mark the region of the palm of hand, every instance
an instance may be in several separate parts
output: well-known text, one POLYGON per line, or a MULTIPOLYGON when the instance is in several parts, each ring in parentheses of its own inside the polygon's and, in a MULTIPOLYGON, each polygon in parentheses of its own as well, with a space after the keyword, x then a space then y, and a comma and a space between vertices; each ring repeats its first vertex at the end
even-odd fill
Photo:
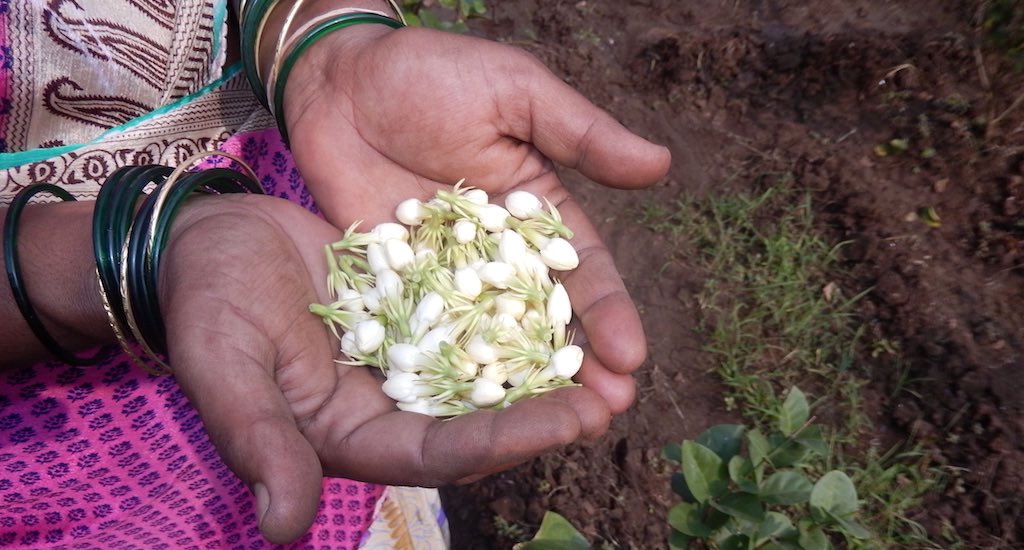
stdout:
POLYGON ((271 541, 289 541, 304 532, 316 512, 323 474, 384 483, 432 486, 475 477, 518 463, 540 452, 606 431, 609 414, 603 400, 587 390, 569 389, 498 412, 476 413, 448 422, 396 410, 370 369, 333 363, 338 345, 318 318, 308 312, 309 303, 326 300, 322 246, 339 238, 340 231, 295 205, 279 199, 253 196, 201 198, 180 217, 163 263, 160 300, 165 313, 171 362, 177 379, 199 411, 220 454, 237 475, 252 486, 266 512, 260 526, 271 541))
POLYGON ((332 34, 314 46, 297 65, 287 89, 285 107, 295 160, 328 219, 342 227, 360 219, 371 225, 392 218, 395 205, 409 197, 425 198, 465 177, 468 184, 491 192, 493 201, 514 189, 525 189, 554 203, 575 235, 573 243, 582 256, 580 268, 563 278, 591 350, 578 380, 600 394, 615 412, 625 409, 633 399, 633 384, 628 374, 644 361, 646 347, 639 318, 600 235, 562 185, 554 170, 554 163, 576 168, 597 182, 624 189, 651 185, 666 173, 670 159, 667 151, 635 136, 548 71, 540 62, 518 49, 488 41, 424 29, 409 28, 393 31, 368 25, 332 34))

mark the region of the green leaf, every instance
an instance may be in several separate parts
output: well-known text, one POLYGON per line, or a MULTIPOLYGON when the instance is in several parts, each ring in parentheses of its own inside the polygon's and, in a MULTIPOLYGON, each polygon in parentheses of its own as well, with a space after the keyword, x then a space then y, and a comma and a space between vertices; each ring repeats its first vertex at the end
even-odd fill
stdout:
POLYGON ((816 425, 812 425, 803 430, 795 439, 799 443, 808 449, 814 452, 820 456, 829 456, 831 453, 828 444, 825 442, 821 427, 816 425))
POLYGON ((759 430, 755 429, 747 432, 748 450, 751 462, 754 466, 755 480, 758 484, 762 481, 765 468, 771 463, 770 459, 771 447, 766 437, 759 430))
POLYGON ((670 550, 687 550, 693 538, 673 529, 668 539, 668 545, 670 550))
POLYGON ((756 523, 763 520, 765 513, 763 505, 757 496, 747 493, 729 493, 721 498, 712 500, 711 505, 716 509, 738 519, 756 523))
POLYGON ((760 523, 756 534, 755 545, 759 546, 763 543, 769 540, 787 539, 792 538, 798 533, 789 517, 779 512, 770 511, 765 513, 763 520, 760 523))
POLYGON ((665 445, 662 449, 662 457, 677 464, 682 463, 682 456, 681 445, 673 443, 665 445))
POLYGON ((758 493, 758 488, 757 484, 754 480, 754 469, 750 460, 740 455, 736 455, 729 460, 728 467, 729 476, 733 483, 737 484, 742 491, 752 493, 758 493))
POLYGON ((798 442, 787 437, 779 433, 772 433, 768 439, 772 449, 770 457, 771 463, 778 468, 787 468, 798 464, 808 455, 808 449, 798 442))
POLYGON ((832 546, 823 529, 815 525, 808 520, 804 520, 799 523, 799 531, 798 544, 805 550, 831 550, 832 546))
POLYGON ((725 467, 721 458, 713 451, 697 443, 690 441, 684 441, 682 448, 682 464, 684 478, 689 489, 697 501, 702 503, 719 494, 727 487, 727 481, 725 467))
POLYGON ((750 541, 748 535, 738 534, 733 534, 719 543, 718 548, 720 550, 747 550, 750 541))
POLYGON ((833 516, 833 518, 842 530, 848 535, 858 539, 865 540, 872 538, 872 533, 864 527, 854 520, 848 517, 839 517, 833 516))
POLYGON ((668 523, 674 529, 686 535, 693 537, 707 537, 712 533, 712 529, 703 521, 702 512, 702 507, 698 505, 689 503, 680 503, 675 505, 669 510, 668 517, 668 523))
POLYGON ((812 513, 820 522, 827 522, 830 516, 837 518, 848 518, 857 512, 858 506, 858 497, 852 481, 844 472, 834 470, 825 474, 815 483, 810 495, 809 500, 812 513))
POLYGON ((709 428, 697 437, 696 442, 712 450, 724 461, 728 461, 734 456, 738 455, 742 446, 742 438, 746 428, 741 425, 721 424, 709 428))
POLYGON ((696 503, 697 501, 687 485, 683 474, 679 472, 674 472, 671 476, 670 484, 672 489, 677 495, 681 497, 683 501, 691 503, 696 503))
POLYGON ((803 503, 808 501, 813 487, 810 481, 802 473, 787 470, 777 472, 768 477, 761 485, 758 493, 765 502, 772 504, 781 504, 786 505, 803 503))
POLYGON ((517 544, 513 549, 517 550, 588 550, 591 546, 581 533, 573 527, 571 523, 562 516, 554 512, 546 511, 539 530, 532 540, 524 543, 517 544))
POLYGON ((810 415, 810 409, 806 397, 803 392, 794 386, 789 391, 786 399, 782 407, 779 422, 779 428, 782 433, 787 436, 791 436, 807 423, 810 415))

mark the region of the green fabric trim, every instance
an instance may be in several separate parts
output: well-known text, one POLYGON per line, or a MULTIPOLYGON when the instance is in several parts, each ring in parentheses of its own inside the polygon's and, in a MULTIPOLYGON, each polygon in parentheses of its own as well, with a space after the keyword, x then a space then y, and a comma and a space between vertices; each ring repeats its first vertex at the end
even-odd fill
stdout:
POLYGON ((241 69, 241 63, 237 62, 226 68, 222 76, 199 90, 174 102, 161 107, 116 127, 107 130, 89 142, 78 144, 72 144, 50 148, 39 148, 26 151, 7 153, 0 153, 0 171, 61 156, 77 149, 98 143, 110 135, 127 130, 145 121, 178 108, 208 93, 236 75, 241 69))
POLYGON ((222 42, 217 34, 223 26, 227 16, 227 4, 228 0, 214 0, 214 20, 213 24, 214 34, 212 58, 213 60, 217 60, 219 58, 222 42))

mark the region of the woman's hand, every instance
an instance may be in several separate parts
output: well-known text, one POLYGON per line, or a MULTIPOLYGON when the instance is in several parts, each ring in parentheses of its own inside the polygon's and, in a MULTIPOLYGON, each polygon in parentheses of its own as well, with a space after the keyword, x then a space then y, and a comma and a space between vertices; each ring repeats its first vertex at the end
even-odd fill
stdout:
POLYGON ((667 150, 634 135, 555 76, 535 58, 516 48, 485 40, 420 28, 390 29, 380 25, 358 25, 332 33, 310 48, 297 63, 286 88, 285 113, 296 162, 327 218, 343 228, 359 218, 371 224, 390 219, 395 205, 408 197, 430 198, 435 192, 464 178, 467 185, 486 189, 495 200, 516 189, 525 189, 554 203, 575 235, 573 242, 582 257, 580 267, 564 279, 590 349, 578 380, 604 397, 614 412, 625 410, 633 400, 634 386, 630 375, 646 358, 646 344, 639 316, 598 233, 555 175, 554 163, 574 168, 597 182, 612 187, 629 189, 650 186, 666 174, 671 159, 667 150))
POLYGON ((262 532, 272 541, 289 541, 306 532, 317 511, 323 474, 390 484, 433 486, 474 479, 583 438, 594 438, 606 432, 612 414, 603 398, 587 387, 564 388, 514 405, 500 412, 479 411, 448 421, 396 410, 394 402, 381 392, 381 379, 372 368, 338 365, 339 345, 320 319, 307 310, 310 303, 328 301, 323 246, 340 238, 342 232, 294 204, 268 196, 233 196, 195 198, 175 222, 172 238, 161 263, 160 304, 165 316, 170 364, 180 384, 198 410, 223 459, 256 493, 262 532))

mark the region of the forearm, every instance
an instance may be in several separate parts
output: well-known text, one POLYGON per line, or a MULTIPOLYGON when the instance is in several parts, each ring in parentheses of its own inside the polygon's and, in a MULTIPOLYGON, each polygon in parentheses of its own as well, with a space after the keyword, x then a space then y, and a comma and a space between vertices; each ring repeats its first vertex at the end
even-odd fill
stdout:
MULTIPOLYGON (((115 341, 103 308, 96 275, 91 232, 93 202, 69 202, 48 205, 30 205, 25 208, 18 224, 17 248, 22 281, 33 306, 43 324, 56 341, 70 351, 115 341)), ((0 287, 0 343, 0 367, 8 367, 50 357, 24 320, 5 277, 0 287)), ((5 219, 7 210, 0 211, 0 219, 5 219)))

